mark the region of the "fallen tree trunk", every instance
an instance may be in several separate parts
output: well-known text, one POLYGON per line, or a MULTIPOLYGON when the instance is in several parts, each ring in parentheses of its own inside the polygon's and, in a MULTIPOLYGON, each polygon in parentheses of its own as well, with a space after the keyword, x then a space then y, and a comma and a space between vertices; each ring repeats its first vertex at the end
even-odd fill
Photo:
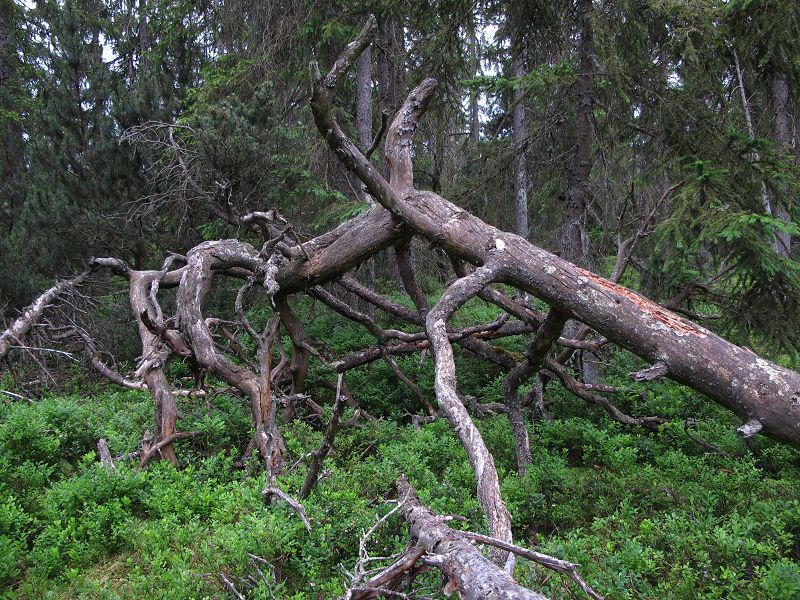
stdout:
POLYGON ((698 391, 731 410, 746 422, 756 420, 762 424, 762 433, 800 447, 800 374, 774 364, 661 307, 643 296, 566 261, 516 235, 498 230, 432 192, 418 191, 413 187, 412 136, 437 84, 434 79, 427 79, 411 92, 387 133, 386 156, 390 166, 391 182, 387 181, 347 137, 333 117, 331 101, 337 78, 345 72, 357 51, 367 43, 375 30, 368 23, 355 43, 350 45, 323 80, 314 64, 315 82, 311 105, 317 127, 333 151, 364 183, 372 197, 415 232, 441 247, 450 255, 476 265, 492 263, 501 275, 498 280, 536 296, 563 314, 587 324, 613 342, 652 363, 661 362, 666 368, 666 376, 698 391))
POLYGON ((435 556, 437 565, 446 578, 444 592, 447 596, 457 591, 461 599, 468 600, 483 600, 487 598, 498 598, 521 600, 547 600, 546 597, 520 586, 500 567, 485 557, 476 546, 443 523, 441 518, 421 503, 407 479, 404 476, 397 480, 398 494, 402 503, 401 512, 408 524, 411 537, 416 539, 431 554, 435 556))
MULTIPOLYGON (((175 269, 170 256, 160 271, 134 271, 117 259, 95 259, 95 265, 109 268, 129 279, 131 307, 139 327, 143 353, 137 373, 155 397, 156 435, 142 452, 142 464, 158 452, 176 464, 172 441, 194 434, 175 432, 176 406, 162 367, 173 353, 191 360, 245 394, 251 402, 256 443, 268 466, 266 495, 284 498, 304 516, 301 506, 272 484, 281 467, 282 447, 272 392, 273 377, 283 371, 284 360, 273 369, 273 345, 278 342, 278 315, 292 341, 292 393, 302 391, 311 353, 339 372, 382 358, 393 364, 390 356, 432 348, 436 367, 436 392, 439 405, 454 427, 476 473, 478 498, 491 527, 494 565, 417 501, 406 481, 397 484, 408 501, 405 513, 413 533, 435 556, 425 560, 443 569, 449 580, 448 589, 467 597, 543 598, 518 586, 500 567, 507 553, 520 550, 512 542, 510 515, 502 499, 494 461, 458 394, 452 341, 510 372, 503 390, 517 438, 521 469, 529 459, 518 391, 525 379, 538 370, 585 400, 597 403, 623 423, 655 428, 661 420, 628 416, 572 376, 563 365, 546 357, 554 342, 571 347, 612 341, 652 363, 654 367, 634 374, 637 381, 666 376, 689 386, 732 410, 747 424, 739 430, 745 438, 760 432, 800 447, 800 375, 762 359, 621 286, 578 267, 510 233, 500 231, 431 192, 417 192, 413 182, 412 137, 437 84, 429 78, 412 91, 387 132, 386 151, 388 181, 344 134, 333 116, 332 101, 335 86, 375 32, 372 18, 357 39, 348 46, 324 79, 316 72, 311 107, 318 129, 339 158, 357 174, 379 206, 310 241, 289 243, 269 226, 280 218, 272 211, 253 216, 269 237, 260 251, 239 240, 217 240, 198 245, 180 259, 187 264, 175 269), (287 295, 300 292, 313 294, 346 318, 361 323, 378 338, 379 345, 329 363, 311 344, 289 306, 287 295), (247 280, 237 296, 236 314, 260 348, 259 369, 247 361, 240 365, 216 345, 202 306, 218 273, 247 280), (430 312, 403 250, 414 233, 448 253, 461 278, 451 285, 430 312), (390 246, 398 246, 403 280, 418 309, 413 311, 368 290, 344 274, 390 246), (339 278, 340 285, 387 312, 425 330, 412 332, 381 328, 371 314, 360 313, 316 285, 339 278), (473 295, 498 305, 507 313, 493 323, 457 330, 447 329, 448 318, 473 295), (249 326, 241 298, 255 283, 262 284, 278 312, 260 336, 249 326), (523 362, 486 342, 485 338, 538 332, 523 362), (548 318, 489 287, 493 283, 505 283, 545 301, 551 308, 548 318), (565 319, 577 319, 603 336, 592 343, 558 338, 565 319), (159 288, 178 287, 176 320, 164 319, 156 297, 159 288), (506 323, 510 314, 521 320, 506 323)), ((86 273, 47 290, 0 338, 0 358, 30 330, 53 298, 85 278, 86 273)), ((308 493, 337 426, 342 397, 302 494, 308 493)), ((118 384, 140 385, 105 370, 118 384)))

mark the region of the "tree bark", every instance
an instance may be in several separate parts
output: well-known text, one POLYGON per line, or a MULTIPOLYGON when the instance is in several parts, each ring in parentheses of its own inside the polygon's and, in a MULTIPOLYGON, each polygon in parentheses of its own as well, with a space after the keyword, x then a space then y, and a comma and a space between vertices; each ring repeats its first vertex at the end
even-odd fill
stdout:
POLYGON ((403 101, 403 95, 405 87, 404 77, 405 57, 405 47, 402 21, 395 15, 389 15, 384 19, 380 33, 380 50, 377 58, 378 92, 378 105, 380 111, 392 115, 398 110, 403 101))
MULTIPOLYGON (((334 81, 317 77, 312 100, 312 111, 321 134, 343 162, 358 175, 378 201, 409 227, 453 256, 477 265, 500 259, 506 268, 503 281, 538 297, 561 312, 590 326, 610 340, 653 363, 661 360, 668 368, 668 377, 693 388, 733 411, 745 421, 758 418, 764 426, 763 433, 800 447, 800 374, 782 368, 726 341, 715 334, 680 317, 634 292, 615 284, 529 243, 518 236, 500 231, 431 192, 398 191, 391 186, 347 138, 331 115, 330 104, 334 81)), ((412 135, 436 85, 436 80, 427 79, 411 92, 387 136, 387 146, 402 144, 412 135), (405 135, 397 135, 401 127, 405 135)), ((387 148, 387 154, 402 155, 404 148, 387 148)))
POLYGON ((591 20, 592 0, 578 0, 578 16, 580 35, 578 49, 580 69, 578 79, 578 103, 576 125, 576 139, 575 152, 569 176, 569 184, 566 194, 566 209, 564 230, 561 240, 561 256, 567 260, 584 267, 588 266, 589 241, 586 223, 586 213, 591 195, 589 177, 592 165, 592 134, 591 117, 592 113, 593 71, 591 56, 593 34, 591 20))
POLYGON ((372 112, 372 80, 371 69, 372 65, 371 52, 371 47, 367 47, 359 57, 357 63, 356 86, 356 127, 359 143, 365 150, 371 147, 372 141, 372 125, 373 121, 372 112))
MULTIPOLYGON (((149 293, 152 282, 161 274, 157 271, 131 271, 129 279, 130 295, 130 303, 133 314, 137 316, 137 325, 142 346, 142 362, 137 369, 154 399, 155 417, 155 429, 153 441, 156 445, 174 434, 178 415, 177 406, 169 383, 163 370, 170 357, 171 353, 164 342, 154 333, 149 330, 141 316, 147 315, 149 308, 149 293)), ((174 465, 179 463, 171 442, 160 447, 159 454, 174 465)), ((141 461, 142 467, 150 457, 143 454, 141 461)))
MULTIPOLYGON (((789 96, 789 88, 787 79, 780 75, 776 75, 773 80, 774 137, 777 149, 781 152, 788 153, 790 151, 789 144, 790 137, 789 126, 789 115, 787 107, 789 96)), ((773 248, 780 256, 789 257, 791 250, 791 235, 783 232, 776 232, 776 238, 773 248)), ((785 222, 791 222, 791 218, 784 202, 780 202, 778 198, 774 198, 772 204, 772 213, 774 217, 785 222)))
MULTIPOLYGON (((473 422, 460 399, 456 387, 456 375, 452 349, 446 330, 446 323, 455 311, 480 290, 493 281, 497 274, 496 269, 487 264, 468 276, 458 280, 448 288, 438 303, 429 313, 426 320, 426 331, 432 347, 435 361, 435 390, 439 405, 454 428, 465 449, 476 475, 478 499, 488 519, 490 530, 493 536, 505 541, 512 541, 510 515, 500 495, 499 480, 493 459, 479 431, 473 422)), ((491 554, 493 560, 499 564, 505 563, 507 553, 499 552, 494 549, 491 554)))
POLYGON ((409 526, 410 535, 426 548, 430 554, 438 558, 437 565, 446 579, 444 593, 449 595, 456 591, 463 600, 505 599, 522 600, 546 600, 546 597, 522 587, 515 582, 511 576, 485 557, 477 548, 464 537, 444 524, 441 518, 421 503, 407 479, 403 476, 397 480, 398 495, 402 503, 401 511, 409 526))
POLYGON ((308 374, 310 354, 309 349, 309 340, 302 325, 292 310, 285 295, 281 295, 275 298, 275 306, 280 315, 281 321, 292 343, 292 352, 289 369, 292 376, 291 394, 302 394, 305 390, 305 381, 308 374))
MULTIPOLYGON (((402 21, 398 16, 391 14, 384 19, 379 35, 380 47, 376 62, 378 97, 378 107, 382 114, 394 115, 402 103, 405 86, 405 46, 402 21)), ((389 275, 394 282, 398 290, 402 288, 402 279, 394 248, 390 249, 386 254, 389 275)), ((389 169, 384 161, 384 176, 389 178, 389 169)))
MULTIPOLYGON (((518 85, 514 92, 514 99, 512 131, 512 140, 514 151, 514 172, 515 208, 515 232, 520 236, 527 239, 529 227, 528 222, 528 174, 527 170, 525 109, 523 100, 525 91, 519 80, 518 85)), ((525 76, 526 72, 523 53, 523 49, 518 45, 514 52, 512 60, 513 76, 518 80, 525 76)))

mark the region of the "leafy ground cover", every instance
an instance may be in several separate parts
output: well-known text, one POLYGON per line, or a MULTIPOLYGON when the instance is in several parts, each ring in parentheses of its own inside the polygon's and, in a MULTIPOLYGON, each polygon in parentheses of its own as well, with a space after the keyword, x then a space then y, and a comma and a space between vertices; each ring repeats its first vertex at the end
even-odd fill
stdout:
MULTIPOLYGON (((486 526, 475 496, 474 474, 449 424, 441 419, 416 429, 409 423, 416 400, 383 363, 346 375, 346 382, 366 410, 383 418, 341 430, 325 466, 330 472, 304 503, 313 527, 310 534, 285 503, 266 504, 261 494, 265 481, 255 462, 241 461, 251 427, 246 403, 228 395, 180 400, 181 429, 202 432, 178 445, 181 469, 159 462, 140 472, 131 461, 118 461, 116 473, 99 466, 95 451, 97 440, 105 437, 115 455, 134 451, 152 418, 151 400, 146 394, 98 389, 44 398, 33 403, 5 401, 0 407, 0 584, 4 598, 225 598, 223 576, 248 598, 333 598, 342 592, 357 559, 360 536, 393 507, 395 478, 404 472, 433 510, 466 518, 453 525, 485 533, 486 526)), ((605 367, 609 382, 626 390, 617 401, 630 414, 666 416, 669 423, 651 435, 623 426, 554 387, 547 389, 554 421, 530 423, 533 464, 523 479, 516 474, 512 437, 506 417, 486 418, 478 423, 495 457, 518 540, 525 545, 581 564, 582 575, 607 598, 800 598, 800 451, 764 439, 750 449, 734 435, 735 421, 725 410, 668 381, 639 387, 624 376, 636 367, 629 355, 608 355, 605 367), (718 448, 715 452, 690 439, 684 427, 687 417, 696 420, 692 435, 718 448)), ((320 423, 297 420, 282 426, 287 446, 287 471, 277 484, 296 495, 304 479, 306 464, 300 457, 316 448, 321 438, 320 423)), ((565 579, 520 560, 515 575, 520 582, 556 598, 581 597, 565 579)), ((317 316, 308 332, 338 353, 363 341, 354 327, 317 316)), ((408 540, 404 523, 392 514, 368 541, 370 554, 384 556, 402 549, 408 540)), ((500 375, 465 366, 461 389, 484 400, 499 400, 500 375)), ((431 361, 412 356, 399 361, 431 397, 431 361)), ((327 375, 318 367, 310 376, 312 395, 329 410, 333 394, 315 385, 327 375)), ((430 597, 441 597, 436 576, 428 574, 417 580, 430 597)), ((482 304, 474 303, 462 318, 486 318, 482 304)))

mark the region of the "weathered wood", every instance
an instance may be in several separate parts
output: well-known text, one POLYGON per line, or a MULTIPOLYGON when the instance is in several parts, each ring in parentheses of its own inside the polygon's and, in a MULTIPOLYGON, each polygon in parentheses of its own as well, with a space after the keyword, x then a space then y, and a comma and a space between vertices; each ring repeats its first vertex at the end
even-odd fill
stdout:
MULTIPOLYGON (((613 342, 652 363, 660 361, 668 367, 668 377, 691 387, 731 410, 746 421, 756 418, 764 424, 762 433, 800 447, 800 374, 781 367, 727 341, 712 332, 681 317, 636 293, 566 261, 512 234, 500 231, 431 192, 408 191, 404 193, 397 192, 361 154, 343 132, 332 116, 329 98, 315 91, 312 98, 312 110, 319 130, 336 154, 362 180, 376 200, 416 232, 452 255, 473 264, 503 263, 505 275, 503 281, 536 296, 561 312, 588 325, 613 342)), ((426 79, 413 91, 394 123, 405 131, 412 133, 436 85, 436 80, 426 79)), ((390 132, 387 141, 395 139, 390 132)))
POLYGON ((763 428, 763 424, 757 419, 752 419, 735 430, 744 439, 748 439, 754 436, 760 432, 763 428))
POLYGON ((578 569, 579 565, 541 553, 527 549, 480 534, 469 531, 459 531, 459 534, 477 542, 495 546, 504 549, 557 572, 567 575, 575 581, 587 595, 595 600, 604 600, 604 597, 591 588, 579 574, 578 569))
POLYGON ((4 359, 13 347, 19 345, 22 338, 27 335, 48 307, 64 293, 82 284, 88 277, 91 272, 87 271, 72 278, 60 281, 38 296, 7 329, 0 334, 0 360, 4 359))
POLYGON ((326 428, 320 447, 311 453, 311 462, 299 495, 300 499, 306 499, 318 481, 320 471, 324 460, 331 450, 335 436, 339 428, 341 416, 343 412, 346 402, 342 394, 343 375, 341 372, 338 376, 335 399, 332 411, 332 416, 326 428))
POLYGON ((143 467, 157 454, 163 455, 164 448, 172 448, 172 444, 175 440, 193 437, 201 433, 197 431, 191 431, 187 432, 178 432, 172 433, 160 440, 156 443, 151 445, 152 439, 148 436, 148 432, 146 432, 142 442, 142 451, 140 454, 140 467, 143 467))
MULTIPOLYGON (((476 474, 478 499, 487 517, 492 535, 505 541, 512 541, 510 514, 500 494, 499 479, 492 456, 485 444, 481 435, 460 399, 456 387, 456 374, 452 347, 447 335, 445 323, 460 306, 500 275, 493 265, 485 265, 468 276, 458 280, 447 289, 441 299, 427 315, 426 328, 435 359, 435 386, 436 396, 440 407, 454 428, 467 453, 471 464, 476 474)), ((494 551, 491 558, 500 564, 505 562, 507 554, 494 551)))
MULTIPOLYGON (((167 260, 163 269, 158 271, 140 271, 131 269, 124 261, 113 258, 94 258, 92 262, 92 269, 105 268, 128 279, 130 308, 135 318, 142 347, 142 353, 136 368, 134 382, 124 378, 107 368, 94 353, 91 341, 81 336, 93 367, 110 380, 127 388, 134 389, 140 385, 138 379, 142 380, 154 399, 155 419, 155 433, 151 440, 158 451, 158 455, 177 466, 178 460, 171 443, 174 438, 178 413, 173 391, 162 370, 175 350, 186 356, 189 351, 178 332, 174 331, 167 337, 156 296, 160 285, 170 287, 176 284, 183 269, 168 270, 174 258, 167 260)), ((143 451, 141 465, 145 465, 156 453, 143 451)))
POLYGON ((444 591, 447 595, 457 591, 461 599, 466 600, 506 599, 511 600, 546 600, 545 596, 529 590, 519 585, 500 567, 484 557, 480 550, 457 532, 445 525, 441 518, 421 503, 407 479, 403 476, 397 480, 398 495, 402 503, 401 512, 408 524, 410 533, 434 558, 433 564, 440 568, 447 581, 444 591))
POLYGON ((657 361, 650 367, 631 374, 630 376, 634 381, 642 382, 653 381, 661 377, 666 376, 669 372, 667 365, 660 361, 657 361))
POLYGON ((407 574, 427 551, 423 546, 415 544, 402 554, 390 565, 369 579, 349 590, 349 594, 344 595, 343 600, 365 600, 382 597, 387 585, 407 574))
POLYGON ((274 496, 286 502, 298 515, 300 517, 307 532, 311 532, 312 529, 310 521, 303 506, 296 500, 276 486, 270 485, 262 491, 262 495, 267 499, 274 496))
POLYGON ((100 462, 103 467, 111 470, 116 471, 107 441, 103 438, 100 438, 97 445, 100 462))
POLYGON ((551 310, 537 331, 526 351, 526 358, 514 368, 508 372, 502 383, 501 389, 515 441, 518 474, 522 477, 526 475, 527 467, 532 461, 528 431, 523 416, 519 400, 519 389, 522 384, 539 371, 550 349, 561 333, 567 320, 566 316, 555 310, 551 310))
MULTIPOLYGON (((177 406, 163 368, 170 358, 171 352, 168 346, 153 332, 148 327, 143 315, 147 315, 151 305, 149 291, 153 282, 164 277, 159 271, 138 271, 130 270, 128 275, 129 283, 129 298, 132 312, 137 318, 137 325, 142 346, 142 357, 135 374, 143 379, 154 399, 155 411, 155 432, 153 440, 156 446, 165 440, 171 440, 175 430, 178 415, 177 406)), ((159 446, 159 456, 177 466, 178 460, 171 442, 169 441, 159 446)), ((142 467, 156 453, 142 455, 142 467)))
POLYGON ((270 464, 278 460, 279 444, 275 443, 276 434, 264 420, 262 409, 262 385, 257 376, 247 367, 236 365, 217 350, 208 325, 202 315, 202 304, 211 287, 214 271, 218 269, 241 268, 256 272, 263 262, 258 253, 250 245, 234 240, 222 240, 198 245, 189 252, 176 296, 178 326, 186 338, 199 365, 205 368, 248 396, 252 406, 252 416, 256 430, 255 439, 261 455, 270 464))

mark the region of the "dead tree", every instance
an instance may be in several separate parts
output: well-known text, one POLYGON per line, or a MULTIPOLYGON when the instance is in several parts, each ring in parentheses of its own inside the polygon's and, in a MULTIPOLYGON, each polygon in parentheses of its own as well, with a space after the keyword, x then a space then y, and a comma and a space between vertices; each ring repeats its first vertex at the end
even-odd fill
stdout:
MULTIPOLYGON (((203 242, 182 256, 169 256, 159 271, 136 271, 114 258, 94 259, 94 268, 106 268, 129 281, 130 304, 142 343, 142 356, 133 378, 109 377, 130 387, 146 386, 154 397, 157 432, 142 455, 143 463, 156 453, 176 463, 172 442, 193 433, 176 431, 175 395, 162 367, 175 354, 239 391, 251 403, 255 446, 267 464, 268 484, 265 493, 287 499, 302 517, 302 507, 273 484, 284 457, 278 422, 276 378, 288 370, 292 392, 302 391, 309 360, 318 359, 338 374, 376 360, 432 349, 435 362, 435 392, 439 410, 453 425, 476 473, 478 499, 489 521, 493 564, 480 564, 487 590, 513 584, 497 568, 516 547, 512 543, 510 515, 501 497, 495 463, 458 392, 453 343, 508 372, 504 386, 505 410, 512 418, 521 468, 530 454, 518 394, 520 386, 537 371, 588 402, 598 404, 614 418, 633 427, 655 427, 659 418, 626 415, 604 395, 614 390, 581 382, 548 353, 556 345, 569 351, 614 343, 654 365, 632 376, 641 382, 664 376, 691 387, 734 412, 743 420, 742 436, 760 433, 800 447, 800 374, 771 363, 633 292, 533 245, 520 236, 498 230, 432 192, 415 189, 412 160, 413 135, 436 88, 436 81, 428 78, 412 91, 387 129, 385 147, 388 180, 341 130, 332 110, 336 86, 370 42, 377 25, 372 18, 323 78, 315 64, 311 107, 317 127, 336 156, 360 179, 377 205, 364 214, 304 243, 274 211, 249 215, 240 222, 260 224, 265 240, 260 249, 237 239, 203 242), (405 248, 415 235, 448 254, 459 276, 430 310, 407 265, 402 279, 417 308, 408 309, 356 282, 346 274, 385 248, 405 248), (324 300, 332 310, 366 327, 376 338, 376 344, 344 357, 323 356, 291 310, 289 297, 304 292, 324 300), (257 360, 237 361, 235 346, 220 346, 211 331, 217 320, 204 314, 203 303, 219 276, 243 281, 235 305, 239 326, 255 340, 259 350, 257 360), (373 317, 327 297, 320 285, 334 281, 371 305, 405 322, 404 329, 383 329, 373 317), (447 324, 456 310, 476 295, 502 308, 506 314, 490 323, 455 329, 447 324), (243 299, 250 290, 263 290, 276 310, 263 332, 256 332, 248 321, 243 299), (533 335, 523 361, 490 342, 504 335, 533 335), (550 308, 546 315, 492 287, 501 283, 543 300, 550 308), (594 340, 563 338, 561 328, 566 319, 576 320, 599 335, 594 340), (291 340, 294 356, 272 364, 281 326, 291 340), (168 288, 176 289, 176 315, 164 315, 158 300, 159 291, 168 288)), ((17 344, 50 304, 49 291, 0 337, 3 344, 17 344)), ((335 421, 317 458, 321 461, 333 441, 335 421)), ((477 588, 455 576, 461 591, 477 588)), ((524 591, 513 597, 539 597, 524 591)), ((341 397, 334 413, 342 410, 341 397)))
POLYGON ((800 447, 800 374, 774 364, 665 309, 639 294, 574 265, 512 234, 498 230, 432 192, 414 190, 411 157, 411 138, 436 86, 436 80, 427 79, 411 92, 387 133, 386 155, 392 170, 391 183, 385 179, 346 136, 333 117, 330 104, 337 78, 347 70, 360 46, 365 46, 375 27, 365 27, 357 42, 348 46, 326 78, 317 76, 312 108, 318 128, 339 158, 360 177, 375 199, 401 223, 442 248, 450 255, 490 272, 483 287, 494 281, 511 285, 539 298, 558 311, 586 324, 609 340, 652 363, 662 363, 666 369, 665 376, 693 388, 733 411, 745 421, 758 420, 764 434, 800 447))
POLYGON ((487 598, 503 598, 525 600, 546 600, 545 596, 524 588, 514 581, 510 575, 485 558, 470 541, 476 541, 517 554, 553 570, 570 576, 589 597, 595 600, 603 600, 602 596, 592 589, 578 574, 577 565, 546 555, 521 548, 497 539, 482 535, 454 530, 445 524, 447 518, 437 515, 420 502, 408 480, 403 476, 397 480, 398 493, 401 500, 401 512, 409 526, 411 537, 429 553, 422 558, 426 564, 440 569, 445 578, 444 594, 449 595, 455 591, 465 600, 481 600, 487 598))

